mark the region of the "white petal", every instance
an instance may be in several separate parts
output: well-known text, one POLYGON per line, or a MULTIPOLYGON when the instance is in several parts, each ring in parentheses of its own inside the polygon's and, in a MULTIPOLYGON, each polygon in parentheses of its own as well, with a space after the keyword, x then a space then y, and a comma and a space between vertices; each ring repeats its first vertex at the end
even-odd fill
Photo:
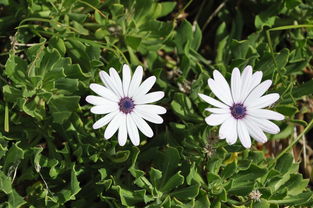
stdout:
POLYGON ((233 101, 229 85, 222 74, 219 71, 215 70, 214 69, 213 75, 215 83, 218 85, 221 90, 225 95, 231 104, 233 103, 233 101))
POLYGON ((129 86, 128 92, 128 96, 131 97, 133 96, 140 84, 142 80, 143 74, 143 68, 140 66, 139 65, 136 69, 129 86))
POLYGON ((219 130, 219 137, 222 138, 226 138, 227 143, 230 145, 236 143, 237 139, 237 120, 231 117, 225 121, 221 126, 219 130))
POLYGON ((230 109, 220 108, 207 108, 204 110, 211 112, 212 113, 221 114, 230 113, 230 109))
POLYGON ((149 93, 147 94, 142 96, 137 98, 138 99, 134 99, 134 103, 137 104, 143 104, 155 102, 163 98, 164 96, 164 92, 160 91, 158 91, 156 92, 149 93))
POLYGON ((230 118, 230 114, 211 114, 211 115, 205 118, 206 123, 211 126, 216 126, 222 124, 225 120, 230 118))
POLYGON ((208 103, 216 107, 221 108, 230 109, 228 108, 230 107, 225 104, 206 95, 199 93, 198 94, 200 97, 202 99, 208 103))
POLYGON ((251 103, 256 101, 258 99, 268 90, 272 83, 272 81, 271 80, 267 80, 263 82, 252 90, 245 100, 244 103, 247 105, 251 104, 251 103))
POLYGON ((123 82, 122 80, 123 86, 123 91, 125 96, 128 96, 128 91, 131 79, 131 72, 130 67, 126 64, 124 64, 123 67, 123 82))
POLYGON ((97 96, 90 95, 86 97, 86 101, 91 104, 96 105, 108 105, 112 104, 112 101, 110 101, 102 97, 98 96, 97 96))
POLYGON ((106 129, 104 134, 104 138, 107 139, 111 138, 118 129, 121 123, 123 116, 122 118, 122 113, 118 113, 111 121, 108 125, 106 129))
POLYGON ((151 128, 144 119, 143 119, 135 112, 134 112, 129 115, 133 117, 132 118, 136 125, 139 130, 146 136, 151 138, 153 135, 154 134, 151 128))
POLYGON ((145 110, 144 110, 137 107, 141 105, 139 105, 135 107, 134 112, 136 112, 139 116, 148 121, 154 123, 159 124, 163 123, 163 121, 162 117, 155 113, 151 112, 149 112, 145 110))
POLYGON ((158 105, 148 104, 145 104, 141 105, 137 105, 136 108, 142 110, 140 111, 144 111, 148 113, 150 113, 148 112, 155 114, 164 114, 166 113, 166 109, 163 107, 158 105))
POLYGON ((124 146, 126 144, 127 138, 127 131, 126 116, 125 114, 122 114, 122 117, 118 132, 118 142, 120 146, 124 146))
POLYGON ((117 102, 119 101, 119 99, 114 92, 107 88, 103 86, 98 84, 93 83, 91 84, 90 85, 90 89, 94 91, 97 94, 107 99, 112 101, 117 102))
POLYGON ((111 102, 113 103, 109 105, 105 105, 95 106, 90 109, 91 112, 95 114, 105 114, 115 111, 119 109, 119 107, 117 103, 115 103, 111 102))
POLYGON ((267 142, 267 138, 263 131, 262 130, 257 123, 256 124, 253 120, 249 119, 245 119, 243 120, 246 125, 248 129, 249 134, 257 141, 263 143, 267 142))
POLYGON ((121 93, 117 88, 114 81, 113 80, 107 73, 108 72, 102 71, 99 72, 100 78, 107 88, 108 88, 114 92, 119 98, 124 96, 123 95, 122 93, 121 95, 121 93))
POLYGON ((114 68, 110 68, 109 70, 111 79, 112 79, 115 89, 118 91, 121 96, 125 96, 123 91, 121 78, 120 77, 116 70, 114 68))
POLYGON ((251 102, 247 104, 245 103, 246 106, 251 109, 256 108, 263 108, 268 106, 272 104, 278 100, 279 98, 279 94, 277 93, 273 93, 271 94, 270 94, 263 96, 258 99, 257 99, 253 102, 251 102))
POLYGON ((98 129, 104 126, 110 122, 117 114, 120 111, 116 111, 112 112, 106 115, 100 119, 96 121, 93 125, 93 129, 98 129))
POLYGON ((284 118, 285 117, 281 114, 274 111, 269 110, 265 109, 247 109, 247 114, 248 114, 254 117, 262 118, 272 120, 283 120, 284 118))
POLYGON ((252 76, 251 90, 252 89, 256 88, 255 87, 261 83, 262 78, 263 74, 262 71, 259 71, 255 72, 252 76))
POLYGON ((241 89, 240 102, 243 102, 247 96, 248 94, 252 89, 252 68, 249 64, 248 66, 246 66, 242 73, 241 80, 241 89))
POLYGON ((131 141, 133 145, 138 146, 140 142, 140 139, 138 130, 135 123, 134 122, 132 118, 133 117, 129 115, 131 114, 128 114, 126 119, 127 123, 127 130, 131 141))
POLYGON ((156 80, 156 77, 154 76, 152 76, 148 78, 143 82, 142 83, 139 87, 135 92, 133 98, 135 100, 143 96, 151 89, 154 84, 156 80))
POLYGON ((244 121, 241 120, 237 120, 237 126, 238 134, 240 141, 245 148, 250 148, 251 146, 251 138, 250 138, 248 130, 244 122, 244 121))
POLYGON ((211 90, 215 95, 217 97, 226 104, 230 106, 231 104, 232 106, 233 102, 231 95, 228 94, 225 90, 221 88, 221 84, 217 82, 212 79, 208 79, 208 84, 211 90))
POLYGON ((232 72, 231 79, 231 87, 232 95, 234 102, 234 103, 238 103, 240 101, 241 85, 241 81, 240 72, 238 68, 234 68, 232 72))
POLYGON ((268 133, 273 134, 277 134, 280 130, 278 126, 272 122, 266 119, 256 118, 252 116, 248 115, 247 114, 247 119, 254 121, 262 130, 268 133))

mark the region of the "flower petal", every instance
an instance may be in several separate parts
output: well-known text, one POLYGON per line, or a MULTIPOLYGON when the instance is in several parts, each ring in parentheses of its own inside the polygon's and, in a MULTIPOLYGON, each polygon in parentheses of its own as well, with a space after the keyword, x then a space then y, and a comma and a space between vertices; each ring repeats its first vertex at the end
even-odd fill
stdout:
POLYGON ((261 97, 253 102, 245 103, 246 106, 251 109, 256 108, 263 108, 268 106, 272 104, 278 100, 279 98, 279 94, 277 93, 272 93, 261 97))
POLYGON ((122 83, 121 79, 119 75, 114 68, 110 68, 109 70, 111 79, 112 79, 115 89, 118 91, 121 96, 125 96, 123 90, 122 83))
POLYGON ((256 124, 253 120, 249 119, 245 119, 243 120, 245 124, 247 127, 249 134, 257 141, 263 143, 267 142, 267 138, 263 131, 262 130, 257 123, 256 124))
POLYGON ((216 126, 221 124, 227 119, 230 117, 230 114, 211 114, 211 115, 205 118, 206 123, 211 126, 216 126))
POLYGON ((120 101, 119 100, 118 96, 116 96, 116 94, 114 92, 107 88, 103 86, 98 84, 93 83, 91 84, 90 85, 90 89, 96 93, 97 94, 105 98, 106 99, 116 102, 120 101))
POLYGON ((126 144, 127 138, 127 129, 126 118, 126 114, 122 114, 122 117, 120 125, 118 131, 118 142, 120 146, 124 146, 126 144))
POLYGON ((136 112, 139 116, 148 121, 154 123, 159 124, 163 123, 163 121, 162 117, 157 114, 152 112, 148 112, 147 110, 144 110, 140 108, 138 108, 139 106, 139 105, 135 107, 134 112, 136 112))
POLYGON ((99 105, 98 107, 98 105, 91 108, 90 111, 95 114, 105 114, 115 111, 119 109, 119 107, 117 103, 113 103, 112 101, 112 104, 106 105, 99 105))
POLYGON ((143 119, 135 112, 130 115, 134 121, 138 129, 146 136, 150 138, 154 135, 154 134, 151 128, 144 119, 143 119))
POLYGON ((143 74, 143 68, 140 66, 139 65, 136 69, 129 86, 128 92, 128 96, 131 97, 133 96, 140 84, 142 80, 143 74))
POLYGON ((204 110, 211 112, 212 113, 221 114, 230 113, 230 109, 220 108, 207 108, 204 110))
POLYGON ((122 93, 121 95, 121 93, 116 87, 114 82, 111 77, 106 73, 108 72, 102 71, 99 72, 100 78, 106 87, 116 94, 119 98, 124 96, 123 95, 122 93))
POLYGON ((238 103, 240 101, 241 87, 241 81, 240 72, 238 68, 237 67, 233 69, 231 77, 231 89, 232 95, 234 102, 234 103, 238 103))
POLYGON ((123 67, 123 78, 122 82, 123 86, 123 91, 125 96, 128 96, 128 91, 131 79, 131 72, 130 67, 126 64, 124 64, 123 67))
POLYGON ((246 66, 242 73, 241 80, 241 89, 240 102, 242 103, 245 99, 249 93, 252 89, 252 68, 249 64, 248 66, 246 66))
POLYGON ((230 145, 236 143, 237 139, 237 120, 231 117, 225 121, 221 126, 219 130, 219 137, 222 138, 226 138, 226 142, 230 145))
POLYGON ((248 108, 247 113, 250 115, 254 117, 267 119, 272 120, 283 120, 284 118, 285 117, 281 114, 277 112, 265 109, 249 109, 248 108))
POLYGON ((166 113, 166 109, 163 107, 158 105, 148 104, 144 104, 142 105, 137 105, 136 108, 141 109, 139 110, 146 111, 148 113, 150 112, 154 114, 164 114, 166 113))
POLYGON ((202 99, 208 103, 216 107, 220 108, 229 109, 229 108, 230 107, 225 104, 206 95, 199 93, 198 94, 200 97, 202 99))
POLYGON ((93 125, 93 129, 98 129, 104 126, 110 122, 117 114, 120 111, 115 111, 113 112, 112 112, 108 114, 96 121, 93 125))
POLYGON ((138 130, 135 123, 134 122, 131 115, 129 114, 127 114, 126 118, 127 126, 127 130, 131 141, 133 145, 138 146, 140 142, 140 139, 138 130))
POLYGON ((237 122, 238 125, 237 126, 238 134, 240 141, 245 148, 250 148, 251 146, 251 138, 250 138, 248 130, 244 122, 245 121, 239 120, 237 122))
MULTIPOLYGON (((252 76, 251 90, 255 88, 256 86, 260 84, 263 76, 263 72, 262 71, 259 71, 255 72, 252 76)), ((250 90, 249 94, 251 92, 250 90)))
POLYGON ((220 83, 215 81, 212 79, 208 79, 208 84, 211 90, 215 95, 217 97, 223 102, 228 105, 231 106, 233 103, 232 97, 230 96, 229 95, 225 90, 221 88, 221 84, 220 83))
POLYGON ((86 101, 91 104, 94 105, 108 105, 112 104, 112 101, 110 101, 102 97, 98 96, 97 96, 90 95, 86 97, 86 101))
POLYGON ((213 73, 214 80, 215 82, 223 92, 224 95, 225 93, 225 97, 229 98, 228 99, 228 103, 229 101, 232 105, 233 103, 233 101, 229 85, 224 77, 218 70, 214 70, 213 73))
POLYGON ((154 84, 156 80, 156 77, 154 76, 152 76, 148 78, 143 82, 142 83, 139 87, 135 92, 133 98, 135 100, 143 96, 151 89, 154 84))
POLYGON ((263 82, 253 89, 247 97, 244 102, 244 104, 248 105, 254 102, 258 99, 268 90, 272 83, 272 81, 271 80, 267 80, 263 82))
POLYGON ((247 114, 247 119, 254 121, 262 130, 268 133, 272 134, 276 134, 280 132, 280 130, 278 126, 272 122, 266 119, 256 118, 252 116, 248 115, 247 114))
POLYGON ((159 91, 155 92, 149 93, 140 97, 136 99, 134 99, 134 103, 137 104, 143 104, 155 102, 163 98, 164 96, 164 92, 162 91, 159 91))
POLYGON ((108 125, 106 129, 104 134, 104 138, 107 139, 111 138, 118 129, 122 121, 122 113, 118 113, 111 121, 108 125))

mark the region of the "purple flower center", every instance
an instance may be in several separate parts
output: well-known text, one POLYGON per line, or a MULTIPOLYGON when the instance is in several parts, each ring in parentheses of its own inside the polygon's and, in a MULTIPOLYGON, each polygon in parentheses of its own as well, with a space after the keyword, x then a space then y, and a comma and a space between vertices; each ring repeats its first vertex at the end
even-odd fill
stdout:
POLYGON ((120 111, 126 114, 127 114, 132 112, 135 106, 134 102, 131 98, 127 97, 123 97, 125 98, 121 98, 118 104, 119 106, 120 111))
POLYGON ((245 117, 246 113, 246 108, 243 104, 237 103, 239 104, 235 104, 231 107, 230 108, 232 116, 236 119, 241 119, 245 117))

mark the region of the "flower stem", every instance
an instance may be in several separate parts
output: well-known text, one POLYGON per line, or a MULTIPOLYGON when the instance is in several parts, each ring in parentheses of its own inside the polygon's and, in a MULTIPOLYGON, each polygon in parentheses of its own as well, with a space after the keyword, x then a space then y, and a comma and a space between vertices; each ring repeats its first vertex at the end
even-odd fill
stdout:
POLYGON ((312 119, 300 135, 292 142, 281 152, 280 153, 274 160, 273 162, 277 163, 276 162, 276 161, 292 148, 303 136, 304 135, 313 127, 313 119, 312 119))

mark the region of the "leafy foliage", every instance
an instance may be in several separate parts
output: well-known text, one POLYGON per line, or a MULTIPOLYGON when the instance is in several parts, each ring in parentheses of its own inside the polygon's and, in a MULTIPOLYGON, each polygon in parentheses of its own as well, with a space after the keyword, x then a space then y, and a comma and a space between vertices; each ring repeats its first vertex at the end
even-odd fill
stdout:
POLYGON ((269 145, 281 142, 285 145, 300 130, 307 126, 312 117, 312 97, 313 87, 312 70, 313 5, 311 1, 297 0, 225 1, 220 4, 204 1, 184 2, 180 1, 132 0, 128 1, 112 0, 53 0, 36 0, 28 1, 0 0, 0 61, 1 75, 0 84, 2 88, 0 104, 0 174, 0 207, 113 207, 165 207, 189 208, 214 207, 309 207, 313 206, 313 194, 308 185, 309 181, 299 171, 300 161, 292 154, 288 152, 277 157, 271 157, 271 149, 258 144, 252 150, 245 150, 239 145, 227 146, 225 142, 217 140, 216 129, 207 126, 203 121, 205 104, 200 101, 197 94, 201 92, 210 93, 206 83, 215 67, 229 78, 232 67, 242 68, 248 64, 253 65, 255 70, 262 70, 265 79, 273 79, 274 83, 270 91, 281 93, 281 98, 275 108, 286 116, 286 120, 278 123, 282 132, 269 137, 269 145), (99 82, 98 72, 113 67, 120 70, 123 63, 130 63, 133 67, 139 64, 145 66, 145 76, 154 75, 158 78, 156 87, 166 92, 166 97, 160 103, 168 109, 163 126, 153 126, 156 135, 152 140, 141 136, 142 142, 139 147, 133 147, 129 144, 120 148, 115 138, 108 141, 103 140, 103 130, 93 130, 92 125, 97 118, 89 113, 89 107, 84 100, 90 92, 88 87, 91 82, 99 82), (262 195, 260 200, 252 200, 248 194, 257 189, 262 195))

